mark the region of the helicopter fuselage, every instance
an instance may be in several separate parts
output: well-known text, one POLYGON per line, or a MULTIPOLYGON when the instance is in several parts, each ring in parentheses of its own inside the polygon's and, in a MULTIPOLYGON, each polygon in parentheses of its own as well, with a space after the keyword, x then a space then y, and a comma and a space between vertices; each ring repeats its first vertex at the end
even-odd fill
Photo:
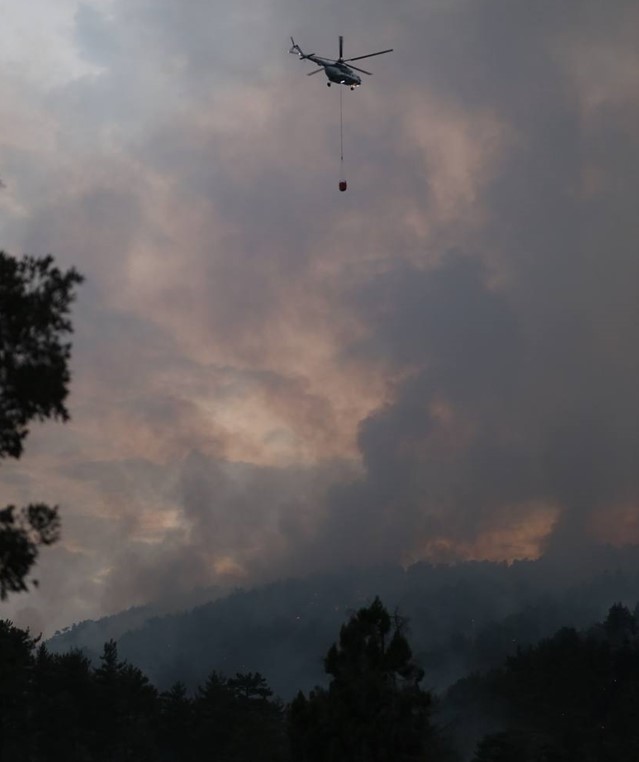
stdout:
POLYGON ((306 57, 318 65, 323 67, 326 75, 330 82, 341 84, 354 88, 361 86, 361 78, 348 66, 344 63, 323 58, 314 55, 310 55, 306 57))
POLYGON ((361 78, 356 74, 347 66, 344 64, 332 64, 324 67, 326 75, 330 81, 352 87, 357 87, 361 85, 361 78))

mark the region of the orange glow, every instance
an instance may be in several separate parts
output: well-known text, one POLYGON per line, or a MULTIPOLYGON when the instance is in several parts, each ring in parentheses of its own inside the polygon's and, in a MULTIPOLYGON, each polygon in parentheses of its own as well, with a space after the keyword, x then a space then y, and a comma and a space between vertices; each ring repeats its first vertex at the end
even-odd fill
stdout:
POLYGON ((246 570, 234 559, 230 556, 223 556, 214 560, 213 567, 215 574, 222 578, 243 578, 247 576, 246 570))
POLYGON ((536 559, 541 555, 544 540, 549 536, 560 512, 559 506, 534 501, 517 507, 510 512, 519 516, 524 515, 522 521, 503 527, 495 527, 479 533, 474 539, 469 540, 443 536, 432 538, 422 545, 417 553, 413 553, 406 559, 407 565, 423 560, 438 562, 473 561, 512 562, 523 559, 536 559))

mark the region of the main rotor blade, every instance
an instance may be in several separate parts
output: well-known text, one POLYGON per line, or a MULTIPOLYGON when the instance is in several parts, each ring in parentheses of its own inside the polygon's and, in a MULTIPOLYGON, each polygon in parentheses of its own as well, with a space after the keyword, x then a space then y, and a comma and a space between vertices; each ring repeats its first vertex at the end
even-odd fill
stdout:
POLYGON ((395 49, 389 49, 385 50, 374 53, 348 59, 345 59, 345 62, 353 61, 375 56, 383 54, 390 52, 391 52, 395 49))
POLYGON ((343 55, 343 37, 341 34, 339 37, 339 59, 341 62, 343 55))
POLYGON ((368 75, 372 75, 372 73, 368 71, 362 69, 358 67, 351 64, 349 67, 350 68, 366 74, 368 75))
POLYGON ((307 76, 310 76, 318 73, 324 71, 324 67, 317 69, 307 74, 307 76))

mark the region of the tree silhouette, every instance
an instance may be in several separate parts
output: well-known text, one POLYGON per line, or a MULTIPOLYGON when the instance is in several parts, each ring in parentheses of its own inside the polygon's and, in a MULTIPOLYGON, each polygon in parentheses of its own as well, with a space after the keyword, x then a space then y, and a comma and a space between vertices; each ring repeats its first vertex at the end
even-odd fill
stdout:
MULTIPOLYGON (((231 680, 214 671, 192 699, 181 682, 160 696, 139 669, 119 659, 115 641, 106 642, 99 667, 93 669, 83 653, 52 654, 27 632, 0 620, 0 761, 5 762, 124 762, 128 761, 191 762, 208 759, 218 762, 345 762, 453 762, 461 759, 430 723, 430 695, 419 689, 421 671, 412 660, 402 618, 389 616, 379 600, 358 612, 342 627, 338 642, 330 649, 325 660, 331 679, 328 689, 316 689, 307 697, 301 692, 288 708, 290 751, 287 755, 281 705, 260 673, 239 673, 231 680)), ((474 762, 632 762, 639 761, 639 642, 636 617, 616 603, 604 621, 583 632, 566 628, 507 659, 501 668, 467 678, 451 690, 458 696, 445 711, 460 742, 459 752, 474 762), (617 638, 616 625, 633 636, 617 638), (470 722, 471 734, 463 732, 470 722)))
POLYGON ((33 669, 33 652, 37 639, 32 638, 29 633, 16 627, 8 620, 0 620, 0 759, 20 759, 25 745, 25 738, 29 737, 29 721, 31 676, 33 669))
POLYGON ((54 655, 44 667, 40 676, 40 680, 42 684, 40 701, 36 703, 37 719, 33 725, 41 739, 39 746, 42 759, 91 760, 90 746, 95 746, 92 736, 95 724, 95 694, 93 678, 90 663, 87 657, 76 649, 67 653, 54 655))
POLYGON ((123 762, 127 760, 155 759, 157 755, 154 746, 153 731, 156 725, 157 691, 149 682, 147 677, 136 667, 126 662, 119 661, 117 645, 114 640, 109 640, 104 646, 100 667, 95 670, 96 702, 96 716, 94 723, 98 750, 101 758, 115 762, 123 762))
POLYGON ((424 673, 415 663, 404 633, 406 624, 400 616, 391 617, 377 597, 369 607, 360 609, 341 629, 338 643, 331 646, 324 661, 326 671, 332 678, 328 690, 316 689, 306 698, 301 692, 291 704, 289 715, 291 743, 294 757, 309 762, 406 762, 423 759, 430 735, 430 695, 418 686, 424 673))
POLYGON ((637 623, 634 616, 627 607, 620 603, 616 603, 610 608, 606 619, 603 624, 603 628, 610 643, 616 646, 627 644, 637 637, 637 623))
POLYGON ((169 690, 162 693, 160 697, 160 722, 158 730, 158 736, 161 759, 167 762, 185 762, 193 758, 191 751, 194 723, 193 702, 187 695, 185 685, 179 680, 169 690))
POLYGON ((228 679, 214 670, 198 692, 194 705, 195 711, 194 758, 201 759, 214 752, 216 759, 222 762, 240 762, 257 759, 267 762, 278 762, 284 758, 284 741, 281 704, 271 700, 272 692, 261 673, 237 673, 235 678, 228 679))
POLYGON ((244 703, 264 701, 273 695, 273 693, 264 677, 258 672, 254 673, 250 672, 248 673, 237 673, 235 678, 230 678, 227 683, 228 687, 234 695, 236 699, 244 703))
POLYGON ((475 709, 462 711, 458 723, 461 728, 476 712, 489 725, 501 730, 484 736, 477 746, 473 762, 542 762, 569 762, 576 760, 587 762, 630 762, 639 759, 639 641, 635 616, 623 604, 614 604, 604 621, 583 632, 565 627, 533 646, 521 649, 500 668, 461 682, 448 693, 458 693, 451 707, 456 714, 464 703, 457 700, 464 693, 475 709))
MULTIPOLYGON (((55 266, 51 255, 42 258, 26 257, 19 260, 0 250, 0 457, 20 458, 31 421, 50 419, 68 420, 69 414, 65 405, 70 377, 68 365, 71 347, 63 338, 73 330, 68 316, 74 296, 74 289, 83 279, 73 267, 64 273, 55 266)), ((8 593, 27 590, 26 578, 36 560, 39 546, 54 543, 60 533, 57 507, 35 504, 19 509, 11 505, 0 510, 0 599, 5 599, 8 593)))
POLYGON ((258 672, 237 673, 235 678, 228 679, 227 685, 234 698, 233 702, 236 725, 230 758, 236 760, 260 759, 266 762, 274 762, 281 759, 284 753, 285 739, 282 732, 282 709, 279 700, 271 700, 273 693, 264 677, 258 672))

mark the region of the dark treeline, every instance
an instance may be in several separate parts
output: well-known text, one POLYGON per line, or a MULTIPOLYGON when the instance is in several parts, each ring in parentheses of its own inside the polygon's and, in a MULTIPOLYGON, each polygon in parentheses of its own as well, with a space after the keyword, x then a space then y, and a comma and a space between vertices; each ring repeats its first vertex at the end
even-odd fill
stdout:
POLYGON ((93 666, 79 650, 53 655, 26 632, 5 621, 0 624, 0 758, 5 762, 38 762, 46 760, 76 760, 86 762, 119 762, 123 760, 154 760, 181 761, 211 759, 223 762, 306 760, 310 762, 329 760, 417 762, 441 746, 430 724, 431 696, 419 686, 424 673, 416 664, 404 633, 406 620, 388 613, 378 598, 368 607, 359 609, 341 629, 338 641, 331 646, 324 660, 325 668, 331 679, 328 689, 318 688, 306 696, 300 692, 288 707, 274 697, 264 677, 258 673, 238 673, 232 678, 213 671, 191 696, 180 682, 160 693, 137 667, 119 659, 115 640, 105 643, 99 666, 93 666))
POLYGON ((195 691, 188 692, 180 681, 161 693, 138 668, 120 659, 115 641, 106 642, 98 664, 94 665, 79 651, 53 654, 29 634, 6 621, 0 623, 0 759, 7 762, 63 760, 118 762, 122 760, 194 760, 298 762, 537 762, 637 762, 639 754, 639 621, 627 607, 615 603, 602 623, 581 631, 568 627, 532 646, 521 647, 499 668, 466 676, 439 698, 421 687, 425 675, 409 647, 406 620, 389 614, 378 599, 350 616, 323 660, 329 686, 298 695, 287 705, 275 697, 261 673, 247 672, 228 677, 214 670, 195 691))
POLYGON ((152 607, 124 612, 102 620, 82 622, 54 636, 47 644, 52 651, 63 652, 80 647, 96 665, 105 640, 117 639, 121 657, 140 667, 154 684, 165 691, 178 679, 191 691, 195 689, 215 666, 228 674, 250 670, 264 673, 273 691, 289 702, 300 688, 306 691, 327 683, 321 660, 348 614, 369 603, 375 595, 397 607, 410 621, 411 644, 425 673, 425 686, 440 693, 466 674, 497 667, 520 646, 532 645, 567 625, 581 630, 604 617, 612 601, 620 600, 634 606, 639 588, 639 548, 618 549, 599 547, 588 549, 588 567, 572 569, 564 558, 560 565, 551 558, 505 564, 478 562, 433 566, 421 562, 406 569, 395 566, 343 571, 275 582, 236 592, 213 591, 212 601, 175 613, 158 615, 152 607))
POLYGON ((473 762, 634 762, 639 758, 639 621, 629 608, 615 603, 604 622, 581 632, 571 628, 562 628, 554 635, 531 647, 521 648, 499 668, 484 674, 475 674, 461 680, 446 693, 445 701, 458 747, 476 750, 473 762))
POLYGON ((213 671, 194 696, 187 696, 183 684, 177 683, 168 691, 159 693, 138 668, 119 659, 115 641, 106 642, 99 667, 92 667, 88 659, 78 650, 63 654, 52 654, 23 631, 5 621, 0 623, 0 758, 5 762, 72 760, 91 762, 130 760, 164 760, 168 761, 210 759, 229 760, 286 760, 284 708, 273 696, 263 677, 256 673, 239 674, 229 679, 213 671))

